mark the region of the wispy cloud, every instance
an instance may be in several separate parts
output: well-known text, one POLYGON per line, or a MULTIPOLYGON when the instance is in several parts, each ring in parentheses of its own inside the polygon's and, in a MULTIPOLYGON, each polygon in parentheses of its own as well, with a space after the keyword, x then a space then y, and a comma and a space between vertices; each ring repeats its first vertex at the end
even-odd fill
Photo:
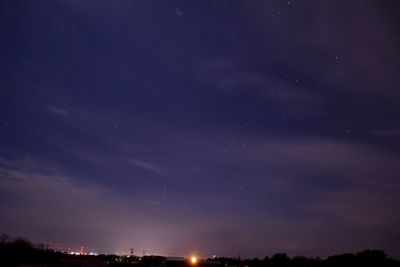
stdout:
POLYGON ((66 109, 60 107, 52 106, 48 106, 47 109, 51 112, 57 115, 66 116, 70 114, 70 111, 66 109))
POLYGON ((148 212, 134 213, 148 207, 148 200, 133 199, 122 196, 107 188, 96 184, 85 182, 79 182, 64 175, 49 165, 43 165, 43 161, 30 160, 24 160, 16 162, 2 161, 0 168, 0 192, 2 199, 0 214, 2 221, 3 232, 8 230, 10 234, 21 235, 34 240, 42 240, 46 238, 57 241, 63 240, 64 250, 69 246, 76 246, 83 245, 105 252, 109 249, 113 242, 117 241, 115 237, 119 238, 124 231, 129 231, 131 237, 138 235, 140 231, 147 232, 154 222, 154 216, 149 216, 148 212), (131 225, 142 226, 134 231, 130 230, 131 225), (117 233, 114 229, 120 229, 117 233), (99 232, 103 237, 99 238, 99 232))
POLYGON ((133 158, 129 158, 128 161, 131 164, 136 168, 137 168, 152 172, 153 173, 161 175, 165 173, 163 169, 159 166, 149 162, 133 158))

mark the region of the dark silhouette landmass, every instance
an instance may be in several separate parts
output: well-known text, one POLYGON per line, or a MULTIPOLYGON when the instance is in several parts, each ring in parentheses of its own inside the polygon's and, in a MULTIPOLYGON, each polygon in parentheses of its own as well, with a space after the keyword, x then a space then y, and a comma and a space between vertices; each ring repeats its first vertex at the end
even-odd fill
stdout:
POLYGON ((344 266, 367 267, 391 267, 400 266, 400 261, 390 258, 384 251, 378 250, 367 250, 359 252, 355 254, 351 253, 331 256, 326 259, 312 258, 308 258, 300 256, 290 258, 284 253, 278 253, 270 257, 249 259, 231 258, 224 257, 208 259, 203 259, 194 264, 188 260, 180 259, 172 259, 161 256, 146 256, 140 257, 132 255, 121 256, 115 255, 71 255, 67 253, 57 252, 48 248, 42 244, 33 244, 24 238, 11 239, 2 234, 0 242, 0 266, 3 267, 196 267, 299 267, 340 267, 344 266))

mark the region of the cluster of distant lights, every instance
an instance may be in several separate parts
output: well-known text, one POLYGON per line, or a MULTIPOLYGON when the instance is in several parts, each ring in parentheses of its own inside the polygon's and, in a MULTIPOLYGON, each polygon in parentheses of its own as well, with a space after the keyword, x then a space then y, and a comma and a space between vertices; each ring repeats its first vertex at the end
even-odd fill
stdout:
MULTIPOLYGON (((87 256, 87 255, 92 256, 98 256, 98 254, 94 252, 90 252, 88 253, 81 251, 71 251, 66 254, 80 256, 82 255, 87 256)), ((189 259, 189 260, 192 265, 196 265, 198 263, 199 259, 195 256, 191 256, 189 259)), ((65 253, 67 252, 61 251, 61 253, 65 253)), ((129 257, 130 257, 130 255, 126 256, 129 257)), ((214 257, 215 259, 215 254, 214 257)))
MULTIPOLYGON (((94 252, 90 252, 88 253, 83 251, 82 247, 81 250, 82 251, 69 251, 68 253, 64 251, 61 251, 61 253, 66 253, 66 254, 79 256, 83 255, 88 256, 86 255, 93 256, 98 256, 98 254, 94 252)), ((189 260, 192 265, 196 265, 197 264, 199 260, 198 257, 194 256, 191 256, 189 259, 189 260)), ((214 258, 217 256, 213 255, 213 259, 214 258)), ((130 257, 130 255, 126 256, 129 257, 130 257)))
POLYGON ((94 256, 98 256, 98 254, 94 252, 90 252, 88 253, 84 251, 84 247, 82 247, 81 246, 80 251, 75 251, 68 249, 68 252, 62 251, 60 252, 64 254, 75 255, 83 255, 87 256, 85 255, 94 256))
POLYGON ((67 254, 74 255, 87 255, 94 256, 98 256, 98 254, 93 252, 88 253, 84 252, 85 253, 70 251, 72 252, 70 252, 67 254))

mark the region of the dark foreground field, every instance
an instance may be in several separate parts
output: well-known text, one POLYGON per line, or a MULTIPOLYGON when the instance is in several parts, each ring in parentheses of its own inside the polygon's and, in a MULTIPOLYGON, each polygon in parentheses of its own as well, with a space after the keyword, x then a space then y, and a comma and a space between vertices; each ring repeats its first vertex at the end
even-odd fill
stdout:
POLYGON ((72 255, 38 247, 25 240, 19 239, 9 242, 4 242, 0 243, 0 267, 130 267, 204 267, 309 267, 320 267, 353 266, 366 267, 370 266, 381 267, 389 267, 400 266, 400 261, 392 259, 386 255, 383 251, 377 250, 368 250, 353 254, 346 254, 336 255, 323 259, 306 258, 301 256, 290 258, 285 253, 276 254, 271 257, 266 257, 263 259, 248 259, 226 258, 203 259, 195 264, 183 259, 171 259, 160 256, 150 256, 138 257, 134 256, 102 255, 93 256, 85 255, 72 255))

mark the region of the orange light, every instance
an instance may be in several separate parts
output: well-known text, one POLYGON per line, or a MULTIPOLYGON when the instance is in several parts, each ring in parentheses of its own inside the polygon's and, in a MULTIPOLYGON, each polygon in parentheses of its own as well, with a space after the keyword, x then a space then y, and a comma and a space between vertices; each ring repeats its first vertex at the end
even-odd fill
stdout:
POLYGON ((193 256, 190 258, 190 262, 193 264, 196 264, 198 260, 197 257, 193 256))

